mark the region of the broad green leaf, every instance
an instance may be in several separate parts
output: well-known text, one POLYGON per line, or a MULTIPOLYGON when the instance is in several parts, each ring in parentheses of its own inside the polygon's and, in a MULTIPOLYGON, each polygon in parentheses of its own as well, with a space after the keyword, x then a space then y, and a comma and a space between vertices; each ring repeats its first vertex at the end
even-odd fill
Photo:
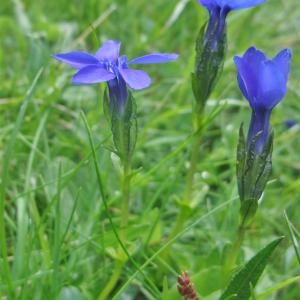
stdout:
POLYGON ((224 292, 218 300, 234 299, 243 300, 248 300, 251 294, 250 286, 255 287, 259 279, 268 262, 269 258, 277 246, 283 238, 283 236, 273 241, 260 251, 246 263, 246 264, 239 272, 235 274, 224 292))

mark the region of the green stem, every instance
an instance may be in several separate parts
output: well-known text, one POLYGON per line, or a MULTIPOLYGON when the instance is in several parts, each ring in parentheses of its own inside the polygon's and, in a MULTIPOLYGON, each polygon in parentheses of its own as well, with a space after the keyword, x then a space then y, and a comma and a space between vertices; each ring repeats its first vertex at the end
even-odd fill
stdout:
MULTIPOLYGON (((127 234, 127 230, 129 218, 130 198, 130 194, 131 172, 131 164, 130 160, 126 160, 128 161, 123 162, 123 170, 121 186, 122 192, 122 197, 121 220, 121 232, 120 237, 124 245, 126 244, 127 234)), ((121 275, 122 270, 126 260, 121 258, 115 262, 115 267, 113 272, 110 277, 109 281, 105 284, 105 288, 103 289, 98 297, 98 300, 103 300, 107 299, 107 298, 114 288, 121 275)), ((118 251, 120 255, 121 255, 121 251, 118 251)))
MULTIPOLYGON (((230 279, 231 273, 236 264, 237 258, 241 248, 249 221, 251 221, 249 215, 251 212, 251 206, 249 206, 247 211, 243 214, 237 231, 237 235, 235 240, 232 246, 229 250, 230 250, 225 258, 225 261, 223 267, 223 274, 224 284, 227 284, 229 279, 230 279)), ((251 202, 253 203, 252 205, 256 202, 251 202)))
MULTIPOLYGON (((103 183, 102 178, 96 153, 96 149, 92 136, 91 131, 86 118, 83 112, 81 112, 81 116, 84 122, 87 131, 90 144, 92 152, 92 156, 94 164, 97 177, 97 181, 99 190, 102 198, 105 210, 106 215, 108 219, 114 234, 118 242, 120 247, 126 255, 126 256, 139 273, 143 276, 150 286, 152 286, 153 290, 157 289, 156 288, 155 284, 150 280, 149 279, 144 273, 137 262, 130 256, 130 254, 124 244, 118 233, 113 221, 110 215, 107 200, 107 194, 105 190, 105 187, 103 183)), ((115 295, 112 299, 116 299, 115 295)), ((159 293, 159 291, 156 292, 159 293)))
POLYGON ((245 220, 244 218, 238 228, 236 238, 233 244, 230 248, 225 259, 225 261, 223 267, 223 278, 224 286, 227 284, 230 278, 232 271, 236 264, 237 258, 241 248, 244 238, 246 230, 245 224, 245 220))
POLYGON ((196 120, 195 131, 192 141, 192 146, 190 159, 190 163, 187 175, 186 181, 186 185, 182 205, 181 203, 180 211, 176 219, 175 225, 171 233, 169 238, 171 239, 179 233, 182 229, 186 218, 188 217, 190 208, 190 204, 192 200, 194 187, 194 180, 195 174, 197 170, 197 164, 199 157, 199 149, 202 141, 201 137, 202 133, 202 124, 201 122, 203 118, 201 117, 203 115, 201 111, 201 116, 194 116, 196 120))
MULTIPOLYGON (((192 147, 191 152, 190 163, 187 175, 186 186, 184 194, 182 204, 181 202, 180 210, 176 218, 175 225, 172 230, 167 240, 171 240, 182 231, 185 221, 188 217, 190 213, 191 209, 190 203, 191 203, 193 195, 194 183, 194 176, 197 170, 197 164, 199 157, 199 148, 201 144, 202 125, 201 121, 202 117, 197 118, 196 129, 192 141, 192 147)), ((164 250, 162 257, 165 258, 168 254, 171 244, 164 250)))
POLYGON ((126 241, 127 233, 127 229, 129 217, 130 197, 130 193, 131 173, 131 164, 130 160, 126 162, 125 161, 123 166, 122 187, 122 198, 121 219, 121 226, 123 243, 127 242, 126 241))
POLYGON ((191 200, 193 195, 194 179, 194 176, 197 170, 197 164, 199 156, 199 148, 201 144, 201 137, 199 133, 199 131, 197 131, 194 138, 192 148, 190 162, 190 164, 187 175, 186 187, 183 201, 188 204, 191 200))

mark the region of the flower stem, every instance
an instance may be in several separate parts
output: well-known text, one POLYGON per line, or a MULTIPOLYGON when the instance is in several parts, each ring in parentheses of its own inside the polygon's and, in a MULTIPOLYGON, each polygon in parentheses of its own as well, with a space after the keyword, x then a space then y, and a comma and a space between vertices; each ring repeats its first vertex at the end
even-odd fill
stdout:
MULTIPOLYGON (((191 209, 191 201, 193 196, 194 182, 194 176, 197 170, 197 164, 199 156, 199 148, 201 144, 202 125, 200 120, 203 118, 199 117, 201 118, 197 118, 196 128, 192 142, 192 146, 190 159, 190 163, 186 179, 186 185, 184 193, 179 212, 176 218, 175 224, 167 240, 171 240, 182 231, 185 221, 189 217, 191 209)), ((162 258, 167 258, 171 244, 163 251, 162 258)))
POLYGON ((195 126, 194 124, 195 129, 194 136, 192 140, 192 145, 191 149, 189 169, 188 170, 186 180, 186 185, 183 197, 182 205, 181 205, 179 214, 178 214, 174 228, 170 235, 170 239, 177 235, 182 229, 184 224, 185 219, 188 217, 190 208, 191 208, 190 204, 192 200, 194 187, 194 180, 195 174, 197 170, 197 164, 199 157, 199 149, 202 141, 201 137, 202 133, 202 125, 201 121, 203 118, 203 111, 199 111, 197 117, 194 111, 194 120, 195 126))
POLYGON ((122 233, 121 238, 123 239, 123 243, 127 242, 126 241, 129 216, 130 198, 130 193, 131 173, 131 163, 129 159, 128 161, 124 162, 123 167, 122 184, 122 198, 121 219, 121 229, 122 233))
MULTIPOLYGON (((123 162, 123 172, 121 181, 122 197, 121 217, 120 226, 121 230, 120 235, 121 240, 124 245, 126 244, 127 234, 127 230, 129 218, 130 198, 131 169, 131 163, 130 159, 123 162)), ((105 288, 101 292, 97 299, 102 300, 109 299, 107 298, 114 288, 121 275, 122 270, 126 260, 124 257, 118 257, 115 262, 115 267, 110 277, 109 281, 105 284, 105 288)), ((117 252, 121 255, 122 250, 118 248, 117 252)))
POLYGON ((224 287, 228 282, 230 278, 231 274, 231 273, 236 264, 237 258, 241 248, 244 238, 246 230, 245 222, 244 218, 238 228, 236 237, 234 242, 230 248, 225 259, 225 261, 223 267, 223 277, 224 287))
POLYGON ((197 131, 197 133, 194 138, 192 148, 190 162, 190 164, 187 175, 186 187, 184 197, 184 199, 183 199, 185 203, 189 203, 191 200, 193 195, 194 181, 194 176, 197 170, 197 163, 199 156, 199 149, 201 142, 201 138, 199 133, 197 131))

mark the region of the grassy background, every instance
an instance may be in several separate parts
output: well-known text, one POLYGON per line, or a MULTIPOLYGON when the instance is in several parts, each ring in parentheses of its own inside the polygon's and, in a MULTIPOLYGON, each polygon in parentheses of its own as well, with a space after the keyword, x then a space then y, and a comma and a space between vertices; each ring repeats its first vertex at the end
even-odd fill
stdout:
POLYGON ((148 261, 165 243, 174 223, 184 188, 189 156, 189 142, 184 143, 192 131, 191 108, 193 99, 190 84, 190 75, 194 62, 194 41, 198 30, 207 18, 206 11, 195 1, 137 1, 133 0, 37 1, 3 0, 0 9, 0 153, 1 201, 6 203, 0 226, 3 246, 4 229, 9 271, 1 259, 0 280, 0 299, 96 299, 108 282, 115 264, 123 256, 108 220, 99 191, 87 133, 80 112, 84 111, 96 143, 99 164, 109 201, 109 212, 117 230, 120 223, 120 168, 118 160, 108 150, 111 145, 110 130, 102 111, 102 98, 103 86, 75 87, 70 82, 73 71, 52 59, 50 54, 75 50, 95 52, 101 43, 108 39, 122 40, 122 52, 132 58, 151 52, 176 52, 181 55, 177 62, 164 65, 144 66, 154 80, 150 89, 134 93, 138 107, 139 134, 133 164, 137 172, 133 180, 130 221, 127 248, 139 266, 149 261, 142 274, 134 275, 136 268, 130 261, 125 264, 114 290, 114 295, 128 283, 119 299, 160 299, 163 284, 166 299, 177 298, 166 290, 174 286, 178 272, 188 270, 194 277, 195 285, 204 299, 217 299, 211 294, 219 289, 218 275, 224 249, 234 236, 238 220, 238 204, 235 175, 235 152, 238 129, 241 122, 248 124, 250 111, 237 87, 232 56, 243 52, 253 44, 273 57, 281 48, 290 47, 294 53, 288 93, 285 100, 275 109, 272 118, 275 136, 272 179, 269 183, 254 222, 247 235, 240 261, 246 260, 276 236, 286 236, 264 274, 257 289, 258 299, 299 299, 300 290, 296 282, 267 295, 261 294, 276 284, 299 274, 299 267, 283 214, 285 209, 293 225, 300 230, 300 197, 299 124, 288 130, 283 123, 290 118, 299 122, 300 35, 299 30, 300 8, 297 0, 272 0, 254 9, 233 12, 228 19, 228 51, 223 74, 208 103, 207 113, 222 104, 221 113, 209 123, 199 155, 192 212, 183 227, 200 220, 173 243, 169 257, 160 256, 148 261), (224 208, 207 215, 211 210, 229 201, 224 208))

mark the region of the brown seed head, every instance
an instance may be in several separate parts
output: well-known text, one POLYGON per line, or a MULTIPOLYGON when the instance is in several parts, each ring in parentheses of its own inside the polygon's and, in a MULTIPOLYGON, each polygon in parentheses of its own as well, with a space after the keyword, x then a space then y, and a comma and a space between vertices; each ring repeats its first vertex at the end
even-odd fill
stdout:
POLYGON ((183 300, 200 300, 195 289, 194 288, 191 282, 187 272, 182 272, 182 273, 178 278, 178 290, 180 294, 183 298, 183 300))

